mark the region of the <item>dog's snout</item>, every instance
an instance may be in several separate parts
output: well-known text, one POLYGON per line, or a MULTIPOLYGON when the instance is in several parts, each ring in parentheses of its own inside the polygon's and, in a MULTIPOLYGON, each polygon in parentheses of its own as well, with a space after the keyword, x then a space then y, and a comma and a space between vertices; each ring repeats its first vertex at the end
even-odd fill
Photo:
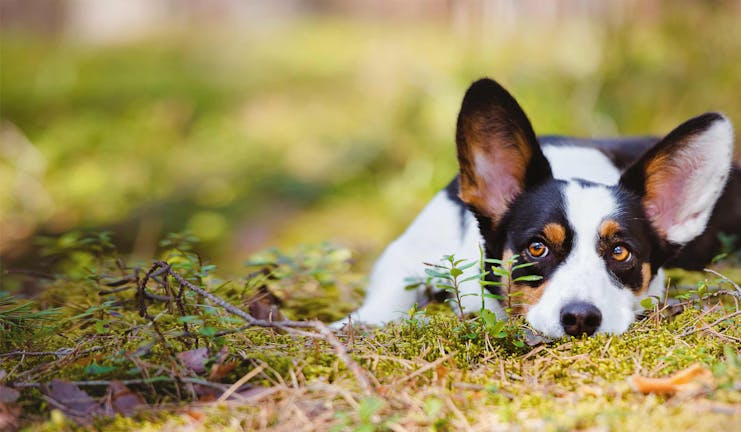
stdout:
POLYGON ((564 306, 560 312, 560 318, 561 324, 566 334, 573 336, 579 336, 583 334, 590 336, 594 334, 601 324, 602 319, 602 315, 599 309, 590 303, 582 302, 573 302, 564 306))

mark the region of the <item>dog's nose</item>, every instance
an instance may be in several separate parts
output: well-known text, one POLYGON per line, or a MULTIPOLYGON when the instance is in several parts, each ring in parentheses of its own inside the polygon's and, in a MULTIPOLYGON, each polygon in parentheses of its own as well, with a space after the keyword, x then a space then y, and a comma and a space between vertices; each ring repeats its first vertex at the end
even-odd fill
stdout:
POLYGON ((566 334, 573 336, 579 336, 585 333, 589 336, 595 333, 601 323, 602 315, 599 309, 590 303, 582 302, 573 302, 564 306, 560 312, 560 318, 561 324, 566 334))

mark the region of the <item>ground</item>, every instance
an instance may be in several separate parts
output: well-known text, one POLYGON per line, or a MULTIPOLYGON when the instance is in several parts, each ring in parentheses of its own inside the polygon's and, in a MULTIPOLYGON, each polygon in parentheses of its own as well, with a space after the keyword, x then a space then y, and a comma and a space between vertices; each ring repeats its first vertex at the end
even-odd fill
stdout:
POLYGON ((60 276, 46 281, 43 295, 33 305, 9 296, 0 307, 2 350, 1 420, 31 430, 212 430, 627 430, 640 427, 655 430, 729 430, 741 420, 741 370, 738 286, 721 274, 705 273, 692 289, 686 289, 690 275, 676 273, 681 290, 671 288, 672 299, 661 299, 625 334, 548 341, 531 332, 520 318, 494 323, 475 316, 460 318, 443 305, 431 304, 424 310, 410 312, 410 319, 378 329, 359 327, 328 336, 326 327, 314 321, 285 321, 282 317, 334 319, 359 301, 347 251, 323 245, 287 254, 272 250, 255 257, 252 263, 258 271, 231 281, 219 279, 218 270, 203 263, 185 237, 171 237, 160 262, 138 269, 128 267, 100 237, 84 236, 75 258, 62 259, 69 270, 77 259, 87 264, 81 276, 60 276), (667 379, 646 384, 635 376, 667 379))

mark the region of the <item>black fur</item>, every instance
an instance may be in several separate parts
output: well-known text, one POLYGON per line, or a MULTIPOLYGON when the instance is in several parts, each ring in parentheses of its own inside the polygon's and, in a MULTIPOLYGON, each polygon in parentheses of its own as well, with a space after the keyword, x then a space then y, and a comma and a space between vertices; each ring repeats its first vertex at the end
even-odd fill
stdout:
MULTIPOLYGON (((507 240, 506 247, 519 257, 517 263, 536 262, 533 266, 515 270, 512 274, 513 278, 532 274, 541 276, 546 281, 568 255, 571 250, 573 242, 573 232, 567 220, 562 189, 566 182, 558 180, 551 180, 528 193, 522 195, 513 203, 507 222, 507 226, 502 228, 507 231, 507 240), (556 245, 548 242, 543 233, 543 228, 550 223, 558 223, 566 229, 566 239, 562 245, 556 245), (548 254, 542 259, 530 260, 525 252, 530 243, 537 240, 544 243, 549 249, 548 254)), ((526 281, 524 284, 536 287, 543 283, 539 281, 526 281)))
MULTIPOLYGON (((741 248, 741 167, 734 166, 721 196, 715 206, 707 228, 703 234, 680 249, 676 246, 667 248, 663 246, 654 232, 651 237, 652 250, 655 251, 650 262, 653 274, 660 267, 700 270, 708 265, 721 250, 720 233, 735 236, 735 249, 741 248)), ((633 137, 602 139, 586 139, 558 136, 542 136, 539 141, 544 145, 572 145, 599 149, 614 162, 619 169, 624 170, 634 163, 659 140, 653 137, 633 137)), ((461 207, 461 228, 465 229, 465 219, 466 205, 458 198, 459 179, 457 175, 446 187, 446 194, 450 200, 461 207)), ((501 248, 493 248, 491 256, 501 258, 501 248)), ((490 225, 490 221, 486 218, 483 225, 490 225)), ((490 232, 490 238, 499 237, 490 232)))

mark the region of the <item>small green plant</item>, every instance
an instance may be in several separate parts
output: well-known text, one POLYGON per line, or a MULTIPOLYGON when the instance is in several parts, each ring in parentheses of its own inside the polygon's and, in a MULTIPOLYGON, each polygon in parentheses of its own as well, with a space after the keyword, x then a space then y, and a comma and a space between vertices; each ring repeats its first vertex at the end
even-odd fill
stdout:
MULTIPOLYGON (((475 339, 484 334, 488 335, 497 339, 510 340, 515 347, 520 348, 524 347, 524 336, 521 328, 508 319, 499 319, 494 312, 486 307, 486 298, 507 302, 505 309, 509 317, 512 317, 513 299, 520 294, 513 291, 514 284, 518 283, 541 280, 542 276, 532 274, 513 277, 513 271, 530 267, 535 263, 526 263, 518 264, 518 255, 505 260, 485 258, 483 249, 479 248, 479 260, 456 259, 454 255, 445 255, 441 258, 442 264, 424 263, 429 267, 424 270, 428 278, 423 280, 419 279, 408 280, 408 289, 414 289, 420 286, 440 288, 450 295, 448 301, 452 303, 462 325, 457 328, 466 339, 475 339), (481 300, 479 316, 470 321, 466 320, 463 307, 463 297, 478 295, 481 300), (461 292, 461 284, 477 279, 481 291, 477 294, 461 292), (486 270, 480 270, 472 275, 464 277, 464 271, 477 264, 480 269, 490 268, 486 270), (488 287, 498 287, 504 294, 496 294, 489 292, 488 287)), ((417 323, 419 312, 415 305, 408 320, 417 323)))
POLYGON ((460 287, 462 283, 481 278, 478 273, 474 275, 461 279, 465 270, 472 267, 477 264, 477 261, 469 261, 465 259, 456 259, 454 254, 449 255, 444 255, 441 260, 443 265, 424 263, 429 267, 424 270, 427 275, 442 282, 436 283, 436 287, 442 289, 453 297, 446 300, 453 303, 458 312, 461 322, 465 322, 465 316, 462 301, 463 297, 477 295, 471 293, 462 295, 460 287))
MULTIPOLYGON (((534 266, 535 262, 529 262, 518 264, 519 259, 519 255, 514 255, 506 260, 483 258, 481 262, 491 264, 490 271, 498 280, 494 281, 482 280, 482 286, 497 286, 504 289, 504 294, 497 298, 506 300, 506 311, 508 315, 512 313, 513 307, 513 300, 517 300, 521 293, 512 291, 514 284, 518 283, 542 280, 542 276, 533 274, 520 276, 513 278, 513 273, 517 270, 534 266)), ((488 272, 484 272, 483 274, 484 278, 488 272)))
POLYGON ((388 405, 385 401, 377 397, 366 397, 360 401, 356 410, 354 413, 342 412, 338 412, 334 417, 339 421, 329 430, 334 431, 343 431, 350 430, 354 432, 372 432, 377 431, 390 430, 390 425, 394 422, 394 418, 384 419, 380 412, 388 405))
POLYGON ((95 282, 98 273, 104 266, 104 261, 108 258, 117 255, 112 239, 112 233, 107 231, 97 232, 87 232, 76 230, 55 237, 47 236, 40 236, 36 238, 35 242, 39 249, 42 256, 52 259, 58 271, 73 280, 91 279, 95 282))
POLYGON ((285 303, 290 303, 290 307, 281 308, 286 317, 314 317, 326 321, 333 321, 352 310, 352 304, 348 303, 340 295, 344 287, 355 287, 358 281, 357 277, 350 272, 352 254, 350 250, 325 242, 320 244, 302 246, 292 253, 287 253, 276 248, 271 248, 251 256, 245 265, 254 273, 261 274, 260 280, 271 292, 285 303))
POLYGON ((416 325, 420 324, 421 318, 424 317, 425 311, 422 309, 420 309, 418 303, 415 303, 407 312, 407 318, 403 321, 410 324, 416 325))

